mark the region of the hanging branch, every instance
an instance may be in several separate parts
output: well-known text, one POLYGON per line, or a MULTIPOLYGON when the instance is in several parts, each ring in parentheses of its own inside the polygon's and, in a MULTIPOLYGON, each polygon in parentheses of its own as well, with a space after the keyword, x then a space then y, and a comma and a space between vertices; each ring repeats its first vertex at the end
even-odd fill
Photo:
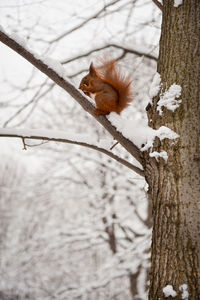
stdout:
MULTIPOLYGON (((46 141, 51 141, 65 143, 73 144, 89 148, 100 152, 105 154, 120 163, 132 170, 134 171, 141 176, 145 176, 143 170, 137 167, 132 164, 109 151, 104 148, 100 147, 96 145, 89 144, 88 142, 82 142, 69 139, 64 137, 62 132, 56 132, 54 135, 53 131, 43 131, 39 134, 39 130, 34 130, 12 129, 6 129, 2 128, 4 129, 0 129, 0 137, 8 137, 21 138, 23 143, 24 149, 26 150, 29 145, 24 141, 27 139, 39 140, 46 141), (62 135, 61 136, 63 137, 56 137, 58 136, 62 135)), ((64 133, 65 136, 67 134, 65 133, 64 133)))

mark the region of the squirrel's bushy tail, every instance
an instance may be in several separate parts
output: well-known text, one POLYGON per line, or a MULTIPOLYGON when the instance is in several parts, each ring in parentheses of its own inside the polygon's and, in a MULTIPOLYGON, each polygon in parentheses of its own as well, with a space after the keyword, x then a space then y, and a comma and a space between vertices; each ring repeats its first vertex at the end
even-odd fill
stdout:
POLYGON ((110 60, 106 58, 105 58, 101 60, 101 65, 95 67, 96 72, 97 70, 98 75, 103 81, 108 83, 109 84, 114 87, 118 94, 118 105, 116 109, 116 113, 120 114, 121 111, 126 108, 133 99, 132 81, 129 76, 123 73, 122 72, 117 64, 116 60, 110 60))

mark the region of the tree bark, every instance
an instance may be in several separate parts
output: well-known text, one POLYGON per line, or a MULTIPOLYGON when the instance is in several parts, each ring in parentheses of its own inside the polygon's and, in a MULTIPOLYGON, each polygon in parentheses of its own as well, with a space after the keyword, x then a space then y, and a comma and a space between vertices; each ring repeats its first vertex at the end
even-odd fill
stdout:
POLYGON ((170 296, 167 299, 200 299, 200 271, 199 267, 200 239, 199 231, 200 227, 199 221, 200 195, 200 4, 199 0, 183 0, 183 4, 178 7, 174 7, 174 0, 163 0, 163 11, 162 30, 160 42, 160 50, 158 64, 158 69, 162 82, 160 94, 164 92, 174 83, 180 85, 182 89, 181 97, 182 103, 174 112, 164 108, 161 117, 157 109, 158 96, 154 98, 152 107, 148 110, 149 125, 155 129, 165 125, 181 136, 176 140, 155 140, 153 151, 166 151, 168 155, 167 164, 162 158, 158 161, 153 158, 149 158, 147 153, 144 154, 146 162, 145 171, 147 180, 149 184, 149 197, 152 201, 153 225, 151 266, 149 300, 166 299, 163 290, 166 285, 171 285, 178 295, 174 297, 170 296), (183 284, 187 284, 188 298, 181 287, 183 284))

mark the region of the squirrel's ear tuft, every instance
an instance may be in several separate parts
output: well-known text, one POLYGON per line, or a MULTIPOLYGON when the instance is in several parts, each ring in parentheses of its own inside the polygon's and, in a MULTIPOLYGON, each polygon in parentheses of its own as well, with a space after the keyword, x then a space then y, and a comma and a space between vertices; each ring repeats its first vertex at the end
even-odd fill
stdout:
POLYGON ((96 76, 96 71, 94 67, 93 63, 90 64, 89 72, 91 76, 96 76))

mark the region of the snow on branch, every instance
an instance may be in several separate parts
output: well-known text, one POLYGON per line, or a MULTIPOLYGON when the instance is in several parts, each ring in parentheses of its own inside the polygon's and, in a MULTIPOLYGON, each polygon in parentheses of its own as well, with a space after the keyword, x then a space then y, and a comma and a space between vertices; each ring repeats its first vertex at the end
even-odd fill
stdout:
POLYGON ((145 176, 143 170, 137 167, 125 160, 116 155, 104 148, 91 144, 88 142, 91 138, 87 136, 79 135, 74 135, 74 134, 70 137, 68 136, 66 132, 62 131, 44 130, 36 129, 11 129, 3 128, 1 129, 0 130, 0 137, 8 137, 21 138, 23 142, 24 148, 25 150, 27 145, 25 142, 25 139, 30 139, 46 141, 52 141, 66 143, 73 144, 89 148, 100 152, 105 154, 120 163, 132 170, 134 171, 141 176, 145 176))
POLYGON ((109 121, 106 117, 102 115, 98 116, 93 115, 94 106, 90 103, 84 95, 69 82, 65 79, 65 70, 63 66, 58 62, 54 60, 47 58, 38 56, 37 54, 33 52, 27 47, 25 42, 17 36, 12 37, 4 31, 2 27, 0 27, 0 41, 12 49, 23 57, 38 69, 45 74, 51 79, 58 85, 70 94, 83 108, 85 110, 93 116, 115 139, 117 141, 135 158, 138 162, 143 163, 141 152, 138 147, 134 144, 130 140, 126 138, 119 132, 116 129, 109 121))

